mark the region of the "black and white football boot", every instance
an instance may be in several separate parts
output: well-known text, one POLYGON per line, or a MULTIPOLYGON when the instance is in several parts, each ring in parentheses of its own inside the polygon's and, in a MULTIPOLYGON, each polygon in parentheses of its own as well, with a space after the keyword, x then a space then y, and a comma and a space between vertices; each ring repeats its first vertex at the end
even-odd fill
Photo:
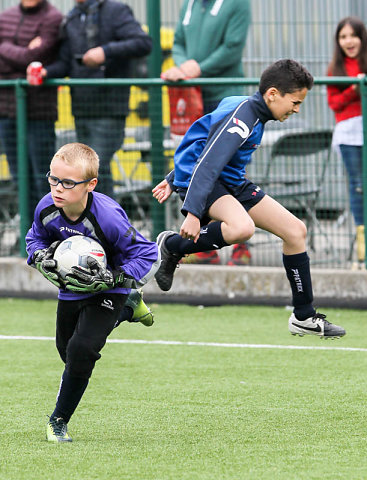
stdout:
POLYGON ((326 315, 321 313, 317 313, 312 317, 306 318, 308 319, 302 321, 297 319, 293 312, 289 319, 289 330, 292 335, 297 335, 301 336, 308 335, 316 335, 321 338, 328 339, 328 338, 332 339, 339 338, 345 335, 346 331, 342 327, 335 325, 331 323, 326 320, 326 315))
POLYGON ((176 233, 172 231, 165 231, 159 234, 156 241, 160 249, 161 253, 161 264, 159 270, 156 272, 155 277, 158 285, 162 291, 167 291, 171 288, 175 271, 182 257, 181 255, 174 253, 170 252, 165 246, 165 242, 168 238, 176 233))

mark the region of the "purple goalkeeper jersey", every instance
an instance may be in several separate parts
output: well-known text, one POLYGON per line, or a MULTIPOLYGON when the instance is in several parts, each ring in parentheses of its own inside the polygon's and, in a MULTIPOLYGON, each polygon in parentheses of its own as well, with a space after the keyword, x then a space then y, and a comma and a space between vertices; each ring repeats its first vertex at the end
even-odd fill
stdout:
MULTIPOLYGON (((131 225, 123 208, 115 201, 106 195, 96 192, 89 193, 86 208, 78 220, 72 221, 66 217, 62 209, 55 206, 50 193, 42 198, 36 208, 33 224, 26 236, 26 245, 28 256, 27 263, 32 265, 32 257, 35 251, 49 247, 54 241, 63 240, 78 234, 93 238, 101 244, 106 251, 108 268, 112 270, 123 270, 126 275, 126 288, 115 288, 107 291, 111 293, 129 293, 131 288, 138 288, 142 286, 152 277, 159 267, 160 256, 157 244, 146 239, 131 225)), ((79 294, 63 289, 59 289, 59 299, 66 300, 77 300, 85 298, 94 294, 79 294)))

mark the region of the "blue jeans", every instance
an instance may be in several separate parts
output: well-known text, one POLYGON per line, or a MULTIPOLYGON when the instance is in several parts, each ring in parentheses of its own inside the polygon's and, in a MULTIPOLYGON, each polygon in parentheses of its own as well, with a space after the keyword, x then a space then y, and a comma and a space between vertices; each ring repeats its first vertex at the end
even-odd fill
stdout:
MULTIPOLYGON (((46 178, 46 174, 49 170, 49 166, 52 158, 55 152, 55 139, 54 122, 51 120, 28 120, 27 127, 28 170, 29 180, 29 197, 28 201, 29 211, 29 218, 32 220, 35 208, 39 200, 50 191, 49 185, 46 178)), ((17 152, 17 132, 15 119, 0 117, 0 139, 7 158, 11 175, 16 182, 18 181, 17 152)))
POLYGON ((340 145, 340 148, 343 160, 348 176, 349 186, 350 206, 354 219, 356 225, 364 225, 363 212, 363 201, 362 178, 362 146, 340 145))
POLYGON ((97 153, 100 159, 99 178, 96 190, 105 194, 113 198, 113 184, 110 166, 110 162, 115 152, 121 148, 124 140, 125 116, 117 118, 75 118, 75 125, 78 142, 84 143, 94 149, 97 153))

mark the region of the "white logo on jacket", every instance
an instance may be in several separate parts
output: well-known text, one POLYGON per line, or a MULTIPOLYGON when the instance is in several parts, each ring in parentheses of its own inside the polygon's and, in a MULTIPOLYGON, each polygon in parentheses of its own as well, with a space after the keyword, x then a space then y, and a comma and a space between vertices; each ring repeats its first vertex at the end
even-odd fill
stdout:
POLYGON ((68 233, 72 233, 80 235, 83 235, 83 233, 77 230, 72 229, 68 227, 60 227, 59 230, 60 232, 67 231, 68 233))
POLYGON ((230 133, 236 133, 240 135, 243 139, 247 138, 250 132, 249 133, 249 129, 246 124, 242 121, 235 117, 233 117, 233 123, 237 124, 236 125, 235 127, 232 127, 227 130, 230 133))

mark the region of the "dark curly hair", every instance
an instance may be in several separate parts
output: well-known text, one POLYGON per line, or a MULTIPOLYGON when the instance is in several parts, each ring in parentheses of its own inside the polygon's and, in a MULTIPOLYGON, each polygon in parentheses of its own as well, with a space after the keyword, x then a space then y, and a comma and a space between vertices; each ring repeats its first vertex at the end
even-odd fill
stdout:
POLYGON ((282 59, 275 62, 265 69, 261 76, 260 81, 259 90, 262 95, 270 88, 274 87, 278 89, 282 96, 288 93, 293 93, 294 91, 301 90, 304 88, 311 89, 313 85, 313 77, 303 65, 292 59, 282 59))

